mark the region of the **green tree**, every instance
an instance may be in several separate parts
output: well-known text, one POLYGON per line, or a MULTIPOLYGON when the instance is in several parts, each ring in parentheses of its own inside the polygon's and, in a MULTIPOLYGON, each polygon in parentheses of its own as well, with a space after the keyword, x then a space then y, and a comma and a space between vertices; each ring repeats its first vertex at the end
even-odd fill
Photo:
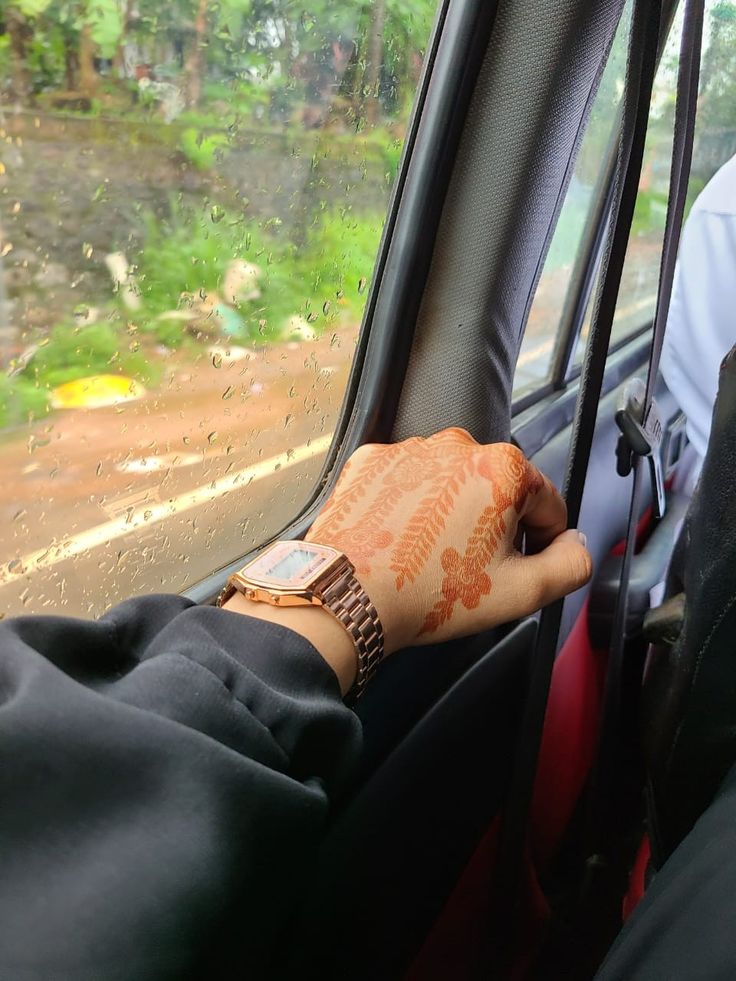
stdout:
POLYGON ((736 126, 736 5, 730 0, 722 0, 712 7, 709 14, 710 26, 709 41, 703 57, 699 114, 699 123, 704 129, 715 128, 732 128, 736 126))
POLYGON ((95 63, 97 57, 112 58, 117 50, 124 30, 124 8, 122 0, 16 0, 8 6, 5 16, 11 38, 13 69, 13 91, 23 100, 40 88, 65 86, 68 90, 79 91, 90 97, 94 95, 99 81, 95 63))
POLYGON ((33 83, 28 63, 29 48, 33 40, 36 23, 48 7, 50 0, 17 0, 7 6, 4 17, 10 40, 12 75, 12 90, 15 97, 23 102, 30 95, 33 83))

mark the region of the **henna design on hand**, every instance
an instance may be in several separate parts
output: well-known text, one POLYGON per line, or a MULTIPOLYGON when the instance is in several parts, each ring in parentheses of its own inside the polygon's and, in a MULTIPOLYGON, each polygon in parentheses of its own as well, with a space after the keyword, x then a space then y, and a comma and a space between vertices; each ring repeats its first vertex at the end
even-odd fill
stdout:
POLYGON ((477 609, 482 597, 490 594, 493 583, 485 570, 493 557, 506 531, 505 512, 512 507, 519 514, 528 497, 541 489, 544 481, 539 471, 529 465, 517 449, 503 447, 504 483, 510 492, 503 491, 499 484, 499 467, 485 457, 479 466, 478 471, 494 482, 492 489, 494 500, 482 513, 468 541, 463 556, 453 547, 445 549, 441 557, 441 565, 445 573, 441 589, 442 597, 428 614, 419 635, 434 632, 451 618, 455 604, 459 599, 466 609, 477 609))
POLYGON ((445 527, 445 519, 451 512, 454 501, 467 475, 473 468, 473 460, 466 454, 461 457, 453 458, 450 464, 441 471, 441 484, 423 499, 410 519, 392 554, 390 569, 396 573, 395 585, 398 592, 408 582, 412 584, 430 558, 437 539, 445 527))
POLYGON ((313 531, 322 539, 349 555, 358 573, 370 573, 370 561, 379 550, 383 550, 393 545, 393 538, 382 526, 405 494, 419 489, 425 482, 441 480, 440 486, 422 500, 398 542, 392 558, 391 570, 397 573, 396 588, 401 589, 407 579, 412 583, 428 559, 450 511, 453 501, 473 464, 465 445, 458 446, 455 438, 437 439, 431 443, 418 438, 403 443, 404 459, 398 462, 384 477, 384 486, 362 516, 358 524, 340 529, 338 525, 345 520, 355 502, 360 499, 386 468, 367 465, 357 473, 353 486, 336 495, 336 507, 329 511, 326 520, 319 520, 313 531))
POLYGON ((511 510, 520 515, 529 496, 537 493, 544 485, 544 479, 518 448, 501 444, 481 449, 464 430, 448 430, 427 440, 416 437, 396 445, 368 449, 364 458, 354 457, 348 480, 346 468, 337 487, 308 536, 338 549, 350 557, 358 575, 372 575, 372 563, 378 553, 392 549, 387 565, 393 574, 396 593, 415 581, 437 553, 437 545, 465 485, 472 476, 486 478, 490 502, 482 510, 462 551, 455 547, 445 548, 439 557, 442 574, 441 595, 425 618, 418 635, 431 634, 451 619, 458 601, 466 610, 476 609, 494 587, 488 568, 499 547, 509 548, 506 517, 511 510), (394 512, 413 500, 418 501, 408 519, 394 520, 394 512))
POLYGON ((347 461, 341 475, 340 482, 326 503, 318 521, 320 534, 332 534, 335 528, 346 520, 356 502, 362 498, 376 478, 388 468, 400 449, 400 444, 394 444, 384 447, 382 453, 371 456, 357 472, 349 484, 344 479, 351 461, 347 461))

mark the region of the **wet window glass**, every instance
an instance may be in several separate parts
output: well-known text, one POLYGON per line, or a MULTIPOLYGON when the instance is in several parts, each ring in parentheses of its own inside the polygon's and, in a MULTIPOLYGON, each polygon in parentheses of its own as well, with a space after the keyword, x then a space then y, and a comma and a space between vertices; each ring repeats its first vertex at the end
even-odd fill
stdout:
MULTIPOLYGON (((652 322, 654 318, 662 244, 665 226, 673 134, 679 46, 684 11, 681 5, 673 24, 655 81, 642 172, 612 334, 612 343, 619 342, 652 322)), ((686 214, 695 199, 718 169, 736 153, 736 2, 729 0, 706 0, 703 47, 698 107, 686 214)), ((591 302, 576 353, 576 362, 582 361, 591 315, 591 302)))
POLYGON ((389 0, 300 3, 281 0, 94 0, 78 6, 46 0, 9 0, 0 11, 0 506, 0 615, 24 612, 99 613, 115 600, 154 590, 180 591, 256 546, 295 516, 313 491, 340 411, 390 194, 434 16, 435 0, 389 0))

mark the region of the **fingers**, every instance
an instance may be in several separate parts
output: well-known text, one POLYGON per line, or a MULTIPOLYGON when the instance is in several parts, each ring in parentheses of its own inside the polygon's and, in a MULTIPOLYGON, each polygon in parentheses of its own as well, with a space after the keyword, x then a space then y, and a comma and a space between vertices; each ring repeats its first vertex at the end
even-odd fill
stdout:
POLYGON ((585 536, 573 529, 558 534, 552 542, 537 555, 513 556, 508 559, 508 583, 521 608, 515 615, 520 616, 531 614, 542 607, 584 586, 590 579, 592 572, 592 559, 585 545, 585 536))
POLYGON ((528 463, 531 472, 541 478, 543 482, 541 489, 535 494, 529 494, 520 520, 526 530, 529 550, 535 552, 547 546, 565 530, 567 525, 567 511, 565 502, 549 479, 544 476, 533 464, 528 463))

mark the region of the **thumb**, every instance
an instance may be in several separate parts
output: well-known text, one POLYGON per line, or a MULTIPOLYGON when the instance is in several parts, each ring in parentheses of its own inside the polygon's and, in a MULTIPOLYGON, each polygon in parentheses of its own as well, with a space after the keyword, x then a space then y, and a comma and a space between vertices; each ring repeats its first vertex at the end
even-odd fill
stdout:
POLYGON ((534 555, 513 557, 510 571, 520 603, 524 608, 523 615, 530 614, 585 585, 590 579, 592 572, 592 559, 585 545, 585 536, 574 528, 560 533, 545 549, 534 555))

